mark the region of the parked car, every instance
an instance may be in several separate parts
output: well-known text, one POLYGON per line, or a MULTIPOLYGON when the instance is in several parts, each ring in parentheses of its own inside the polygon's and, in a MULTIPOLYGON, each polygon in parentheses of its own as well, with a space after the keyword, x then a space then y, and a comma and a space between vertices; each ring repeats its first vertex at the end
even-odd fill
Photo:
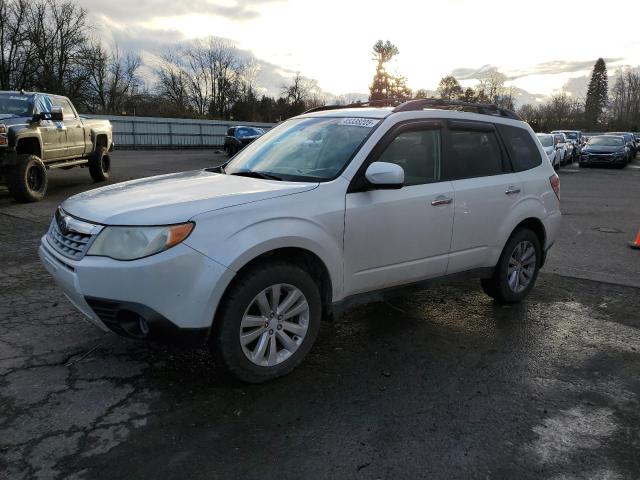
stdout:
POLYGON ((560 168, 560 167, 563 162, 561 159, 562 155, 560 150, 556 148, 556 140, 554 135, 542 133, 537 133, 536 135, 542 146, 546 154, 548 159, 552 166, 556 169, 560 168))
POLYGON ((570 149, 573 150, 573 146, 567 140, 565 134, 561 133, 557 133, 553 134, 556 149, 559 153, 560 160, 561 166, 571 162, 571 156, 570 149))
POLYGON ((579 162, 580 167, 604 165, 607 166, 615 166, 619 168, 624 168, 628 161, 629 148, 626 143, 624 136, 608 135, 593 136, 582 150, 579 162))
POLYGON ((264 134, 264 130, 260 128, 243 126, 235 126, 228 129, 225 138, 224 145, 224 149, 230 157, 234 155, 239 151, 250 143, 264 134))
POLYGON ((572 163, 578 160, 581 149, 584 142, 582 136, 582 132, 577 130, 555 130, 550 133, 562 133, 565 135, 568 142, 567 145, 569 157, 570 162, 572 163))
POLYGON ((480 277, 483 290, 498 302, 521 302, 534 286, 539 270, 558 235, 560 223, 560 182, 530 127, 511 111, 494 107, 431 99, 407 101, 392 109, 367 106, 317 108, 281 123, 220 167, 140 179, 78 194, 61 203, 39 248, 40 259, 74 305, 100 328, 138 339, 160 339, 209 347, 221 368, 247 382, 262 382, 290 372, 308 354, 318 334, 321 318, 337 315, 346 308, 396 288, 464 272, 480 277), (453 111, 450 106, 477 111, 453 111))
POLYGON ((108 152, 113 149, 112 130, 110 122, 106 120, 90 119, 79 115, 68 98, 45 93, 1 91, 0 96, 0 180, 6 184, 11 195, 17 202, 32 202, 41 200, 45 196, 48 183, 48 170, 54 168, 88 167, 90 175, 96 183, 108 180, 111 164, 108 152))
POLYGON ((636 156, 638 149, 636 142, 635 136, 633 133, 625 132, 609 132, 608 135, 622 136, 624 138, 626 146, 628 147, 628 162, 631 162, 636 156))

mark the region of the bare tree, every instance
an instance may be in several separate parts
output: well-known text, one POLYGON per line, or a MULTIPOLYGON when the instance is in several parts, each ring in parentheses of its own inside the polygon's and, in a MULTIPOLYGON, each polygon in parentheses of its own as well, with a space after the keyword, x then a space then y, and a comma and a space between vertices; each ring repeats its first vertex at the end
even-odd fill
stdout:
POLYGON ((126 99, 133 94, 140 83, 137 72, 142 63, 140 56, 132 53, 122 54, 117 44, 110 53, 105 49, 101 43, 92 43, 86 49, 83 56, 84 72, 86 82, 83 92, 83 101, 90 111, 105 113, 121 113, 126 99))

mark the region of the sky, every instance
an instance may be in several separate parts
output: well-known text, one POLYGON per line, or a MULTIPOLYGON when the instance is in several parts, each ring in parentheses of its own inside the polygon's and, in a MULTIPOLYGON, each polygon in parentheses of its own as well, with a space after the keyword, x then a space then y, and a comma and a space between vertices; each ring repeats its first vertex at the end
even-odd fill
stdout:
POLYGON ((482 71, 495 67, 509 78, 508 84, 524 91, 528 101, 542 98, 564 89, 574 95, 583 96, 590 71, 598 56, 606 59, 610 75, 621 65, 640 65, 640 37, 637 33, 637 14, 632 1, 514 0, 451 0, 443 1, 395 0, 391 2, 374 0, 147 0, 78 0, 100 27, 102 37, 126 49, 139 51, 145 60, 177 43, 212 35, 227 38, 259 61, 261 71, 259 79, 271 93, 296 72, 315 80, 323 91, 335 94, 366 93, 374 72, 371 49, 377 39, 389 40, 398 46, 400 53, 390 69, 406 76, 410 87, 434 90, 441 77, 451 73, 465 85, 472 85, 482 71))

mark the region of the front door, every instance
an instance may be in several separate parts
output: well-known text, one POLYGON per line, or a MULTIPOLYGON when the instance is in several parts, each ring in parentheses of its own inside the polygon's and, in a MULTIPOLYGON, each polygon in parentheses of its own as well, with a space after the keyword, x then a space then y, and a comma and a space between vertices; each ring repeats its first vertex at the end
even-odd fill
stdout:
POLYGON ((394 163, 402 166, 405 172, 405 185, 402 189, 357 191, 346 195, 344 252, 345 296, 414 282, 443 275, 446 270, 451 238, 453 211, 453 189, 450 181, 441 181, 441 135, 440 128, 431 124, 414 124, 398 127, 380 141, 384 144, 368 161, 376 161, 394 163))
POLYGON ((63 124, 66 131, 66 139, 67 147, 65 153, 65 157, 80 157, 84 154, 85 146, 85 136, 83 126, 77 114, 71 104, 69 100, 63 97, 52 97, 53 106, 62 107, 64 119, 63 124))
MULTIPOLYGON (((66 156, 67 148, 67 143, 66 128, 63 122, 54 122, 50 120, 41 120, 38 127, 42 141, 43 151, 43 160, 46 161, 59 159, 66 156)), ((35 111, 38 113, 50 113, 53 107, 52 98, 48 95, 38 95, 36 100, 35 111)))

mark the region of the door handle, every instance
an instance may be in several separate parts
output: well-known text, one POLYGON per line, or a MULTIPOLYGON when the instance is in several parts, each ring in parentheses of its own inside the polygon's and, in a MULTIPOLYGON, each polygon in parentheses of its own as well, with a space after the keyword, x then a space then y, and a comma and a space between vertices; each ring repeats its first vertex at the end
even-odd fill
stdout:
POLYGON ((434 206, 444 205, 451 204, 453 200, 452 198, 446 197, 441 195, 435 198, 432 202, 431 200, 431 205, 434 206))
POLYGON ((516 188, 512 186, 509 186, 507 190, 505 192, 506 195, 511 195, 520 193, 521 189, 520 188, 516 188))

